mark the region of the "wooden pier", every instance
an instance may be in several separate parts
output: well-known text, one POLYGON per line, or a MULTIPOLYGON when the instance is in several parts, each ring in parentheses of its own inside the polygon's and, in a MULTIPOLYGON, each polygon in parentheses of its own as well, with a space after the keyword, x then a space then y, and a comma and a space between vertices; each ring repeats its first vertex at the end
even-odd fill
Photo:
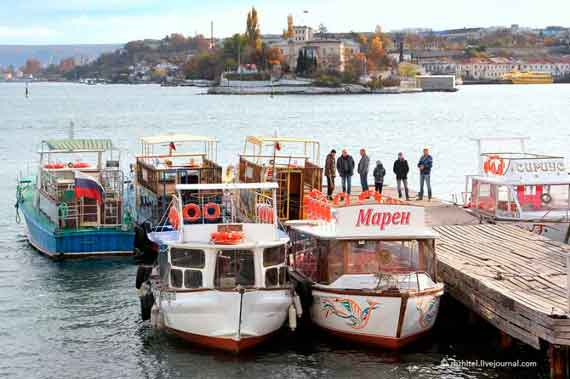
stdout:
POLYGON ((569 377, 568 366, 568 349, 570 345, 570 320, 567 266, 570 246, 554 241, 512 225, 444 225, 433 227, 440 235, 437 245, 436 278, 444 283, 446 292, 500 330, 508 338, 512 337, 538 349, 548 348, 551 364, 551 376, 555 378, 569 377))

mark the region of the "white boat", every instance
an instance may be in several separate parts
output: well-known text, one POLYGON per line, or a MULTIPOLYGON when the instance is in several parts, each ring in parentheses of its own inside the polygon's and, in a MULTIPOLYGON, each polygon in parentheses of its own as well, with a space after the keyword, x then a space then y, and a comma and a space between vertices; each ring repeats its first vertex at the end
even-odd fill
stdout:
POLYGON ((545 227, 564 229, 563 225, 570 223, 570 177, 564 157, 530 153, 526 152, 526 137, 509 137, 507 138, 487 138, 475 139, 478 145, 479 170, 477 174, 467 176, 464 197, 464 207, 484 222, 511 222, 527 226, 531 229, 542 232, 545 227), (498 143, 504 146, 515 141, 519 147, 509 152, 490 150, 489 145, 498 143))
POLYGON ((152 272, 148 281, 141 286, 142 297, 153 302, 143 301, 143 313, 150 311, 151 324, 167 330, 192 343, 235 352, 250 348, 265 340, 280 329, 289 317, 291 326, 295 327, 297 314, 301 315, 302 309, 294 307, 294 293, 288 279, 286 260, 286 250, 289 239, 287 235, 278 229, 275 204, 277 183, 258 183, 240 184, 177 184, 176 206, 169 211, 169 219, 179 232, 177 240, 167 242, 167 249, 159 253, 158 262, 152 272), (268 190, 273 196, 265 196, 268 190), (152 308, 144 310, 145 305, 152 308))
POLYGON ((434 324, 438 313, 440 298, 444 291, 444 285, 433 280, 431 274, 435 274, 435 241, 437 234, 424 224, 424 208, 415 206, 405 205, 396 200, 383 198, 377 195, 374 201, 363 199, 348 205, 331 205, 322 194, 305 200, 309 209, 309 220, 288 222, 292 244, 292 276, 300 283, 310 287, 311 298, 310 315, 314 324, 328 332, 341 338, 391 349, 400 348, 428 332, 434 324))

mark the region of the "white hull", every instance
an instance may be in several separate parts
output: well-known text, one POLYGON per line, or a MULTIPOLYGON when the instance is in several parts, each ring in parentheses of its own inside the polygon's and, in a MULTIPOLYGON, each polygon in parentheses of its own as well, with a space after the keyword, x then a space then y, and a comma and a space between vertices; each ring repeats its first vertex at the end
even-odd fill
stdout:
POLYGON ((440 292, 406 298, 398 296, 363 296, 350 294, 336 293, 313 290, 313 304, 311 310, 311 317, 315 324, 335 334, 344 337, 389 348, 397 348, 427 332, 433 327, 437 316, 442 288, 440 292))
POLYGON ((168 300, 164 293, 160 302, 159 317, 166 328, 194 342, 228 350, 239 350, 243 347, 250 347, 246 340, 258 342, 262 338, 271 334, 281 328, 287 319, 289 307, 292 303, 291 291, 287 289, 277 289, 273 290, 253 290, 244 292, 243 295, 236 291, 226 291, 210 290, 191 292, 177 292, 174 299, 168 300), (245 346, 241 346, 239 342, 245 342, 245 346))

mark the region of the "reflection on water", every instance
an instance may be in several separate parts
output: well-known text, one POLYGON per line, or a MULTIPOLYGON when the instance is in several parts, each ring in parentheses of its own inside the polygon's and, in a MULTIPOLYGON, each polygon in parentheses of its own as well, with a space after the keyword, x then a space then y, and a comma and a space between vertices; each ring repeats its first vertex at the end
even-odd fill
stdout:
MULTIPOLYGON (((389 378, 457 378, 536 377, 548 373, 544 355, 521 345, 507 352, 499 351, 497 335, 492 328, 481 324, 469 325, 465 314, 446 297, 443 302, 440 317, 432 335, 399 352, 381 351, 330 338, 315 331, 283 332, 258 349, 239 356, 197 349, 174 337, 153 330, 139 320, 138 300, 134 286, 136 268, 129 260, 53 262, 39 255, 28 246, 21 226, 14 220, 15 177, 24 162, 34 159, 39 142, 48 137, 65 137, 70 119, 75 120, 76 136, 111 137, 129 159, 138 151, 137 139, 144 135, 171 132, 216 135, 222 142, 218 156, 223 164, 235 163, 246 134, 272 134, 277 129, 281 135, 311 136, 322 140, 322 152, 347 146, 354 154, 362 144, 368 147, 371 158, 391 162, 398 151, 404 151, 413 167, 423 145, 429 145, 436 160, 433 181, 435 192, 444 197, 463 190, 463 174, 476 170, 475 147, 467 138, 474 136, 518 134, 531 136, 530 150, 566 155, 569 138, 566 121, 570 119, 570 86, 491 86, 465 87, 456 94, 435 93, 400 96, 277 96, 272 99, 264 96, 198 96, 199 90, 188 88, 163 88, 156 86, 86 86, 62 84, 31 84, 31 98, 25 99, 20 84, 0 84, 0 158, 2 162, 0 188, 0 242, 3 254, 0 269, 0 364, 0 376, 29 378, 94 377, 259 377, 292 378, 351 377, 389 378), (453 365, 455 360, 538 360, 539 369, 518 369, 467 368, 453 365)), ((414 184, 417 178, 414 172, 409 181, 414 184)), ((387 184, 394 182, 388 173, 387 184)))

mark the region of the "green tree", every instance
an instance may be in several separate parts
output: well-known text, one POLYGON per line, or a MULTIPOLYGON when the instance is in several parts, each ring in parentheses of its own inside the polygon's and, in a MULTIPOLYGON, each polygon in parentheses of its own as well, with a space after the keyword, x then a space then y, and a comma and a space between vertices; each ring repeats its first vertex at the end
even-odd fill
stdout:
POLYGON ((249 46, 255 49, 260 49, 261 47, 260 30, 258 18, 258 14, 254 6, 251 10, 252 11, 248 12, 246 24, 246 31, 245 35, 247 39, 249 46))

